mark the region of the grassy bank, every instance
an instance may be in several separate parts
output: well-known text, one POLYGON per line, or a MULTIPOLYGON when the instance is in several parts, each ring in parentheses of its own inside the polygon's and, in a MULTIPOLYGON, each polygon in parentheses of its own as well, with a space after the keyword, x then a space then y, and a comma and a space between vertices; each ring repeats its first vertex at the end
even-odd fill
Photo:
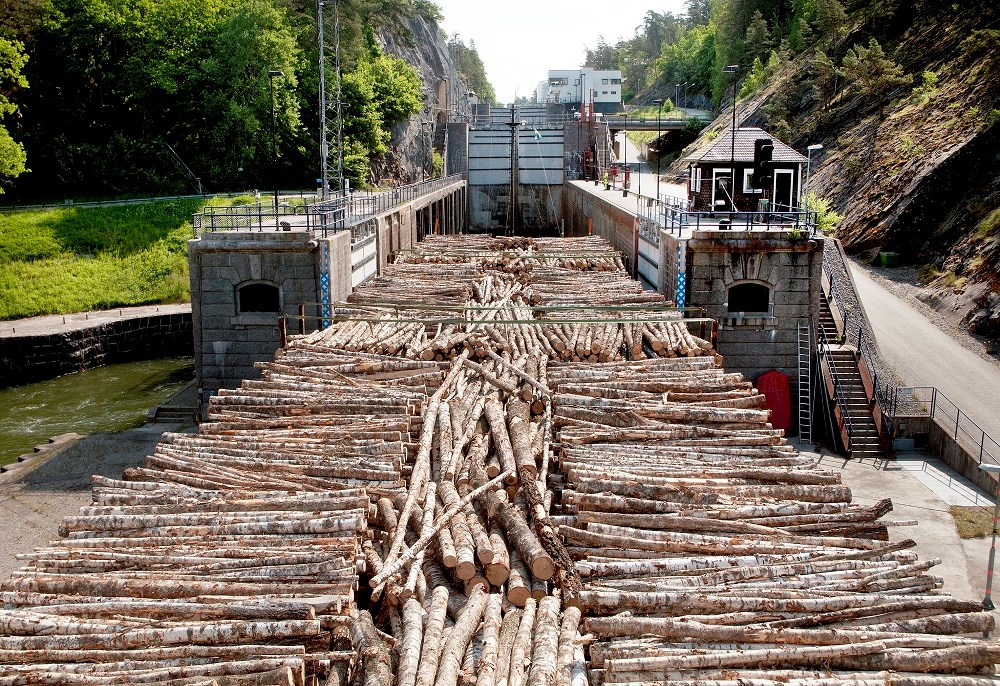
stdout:
POLYGON ((0 320, 154 303, 184 302, 190 299, 186 242, 191 236, 191 215, 207 202, 198 200, 174 200, 115 207, 69 208, 0 214, 0 320))

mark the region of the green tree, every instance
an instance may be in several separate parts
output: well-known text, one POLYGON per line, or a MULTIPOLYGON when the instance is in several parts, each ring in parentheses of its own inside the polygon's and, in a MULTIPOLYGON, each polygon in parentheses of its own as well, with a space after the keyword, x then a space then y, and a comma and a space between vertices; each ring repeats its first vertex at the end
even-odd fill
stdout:
POLYGON ((754 58, 759 62, 760 58, 770 52, 772 43, 771 34, 768 28, 767 23, 760 11, 756 10, 753 15, 747 28, 745 40, 747 47, 747 56, 754 58))
POLYGON ((27 87, 28 83, 22 72, 27 61, 22 44, 0 37, 0 194, 4 193, 3 186, 26 171, 26 154, 23 146, 14 140, 6 127, 2 124, 3 120, 17 112, 17 107, 8 96, 19 90, 27 87))
POLYGON ((816 27, 820 35, 826 36, 834 33, 846 24, 848 18, 844 6, 837 0, 815 0, 816 4, 816 27))
POLYGON ((825 107, 833 96, 838 74, 836 67, 824 51, 818 50, 810 63, 809 70, 812 80, 813 94, 821 105, 825 107))
MULTIPOLYGON (((299 49, 285 15, 268 0, 243 0, 221 23, 209 48, 211 56, 200 64, 199 89, 204 95, 203 117, 195 119, 210 132, 210 138, 200 146, 200 155, 212 181, 225 187, 242 185, 246 178, 240 171, 256 166, 273 172, 289 166, 281 153, 287 146, 277 144, 278 160, 270 160, 271 120, 271 86, 273 81, 276 125, 274 135, 282 143, 295 138, 299 125, 299 104, 295 94, 299 49), (271 70, 282 72, 283 76, 272 78, 267 75, 271 70)), ((186 138, 191 139, 199 134, 188 130, 186 138)))
POLYGON ((585 57, 584 66, 599 70, 614 70, 619 68, 618 63, 618 54, 617 50, 600 37, 596 48, 592 50, 588 47, 585 47, 585 57))
POLYGON ((847 52, 843 60, 840 72, 846 79, 857 83, 864 94, 877 98, 879 119, 884 118, 884 106, 891 88, 911 82, 911 76, 905 73, 902 67, 887 56, 875 38, 871 38, 867 48, 861 45, 854 45, 847 52))
POLYGON ((708 25, 711 15, 711 0, 686 0, 685 4, 686 10, 686 19, 685 23, 688 28, 692 28, 696 26, 708 25))
POLYGON ((762 85, 766 82, 767 76, 764 66, 759 57, 755 57, 750 72, 744 80, 738 95, 739 98, 745 98, 757 92, 762 85))
POLYGON ((489 80, 485 70, 485 66, 472 40, 467 47, 457 33, 452 35, 448 43, 449 52, 458 72, 466 78, 469 86, 483 102, 496 102, 496 91, 489 80))
POLYGON ((413 68, 401 60, 376 52, 361 60, 354 71, 344 76, 342 88, 345 146, 345 172, 355 185, 366 185, 370 180, 370 164, 373 158, 387 152, 390 139, 388 127, 420 111, 420 80, 413 68))

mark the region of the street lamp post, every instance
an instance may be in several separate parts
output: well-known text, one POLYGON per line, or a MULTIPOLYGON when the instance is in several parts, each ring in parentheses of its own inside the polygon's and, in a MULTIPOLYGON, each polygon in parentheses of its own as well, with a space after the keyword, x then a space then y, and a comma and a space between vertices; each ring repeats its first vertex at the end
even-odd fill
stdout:
POLYGON ((657 163, 656 168, 656 178, 657 182, 656 187, 656 198, 658 203, 660 200, 660 146, 662 108, 664 101, 661 97, 652 101, 658 105, 657 127, 656 150, 656 159, 657 163))
MULTIPOLYGON (((985 594, 982 604, 983 611, 991 611, 996 608, 991 598, 997 536, 1000 525, 1000 482, 998 482, 998 487, 995 495, 996 501, 994 512, 993 522, 992 539, 988 562, 985 594)), ((979 463, 979 468, 984 471, 990 473, 1000 473, 1000 465, 979 463)), ((984 630, 984 638, 989 638, 989 630, 984 630)))
POLYGON ((731 140, 730 193, 730 197, 731 211, 736 212, 735 197, 736 190, 735 153, 736 121, 736 75, 739 69, 739 64, 723 66, 722 73, 730 73, 733 75, 732 90, 732 117, 731 140))
POLYGON ((624 120, 623 118, 624 126, 624 131, 622 137, 623 176, 622 187, 622 193, 623 197, 627 197, 628 193, 628 190, 624 182, 624 168, 627 168, 628 164, 627 159, 627 147, 628 143, 627 134, 627 119, 628 115, 627 111, 627 107, 623 102, 624 120))
POLYGON ((277 180, 276 136, 276 113, 274 89, 274 79, 277 77, 284 77, 284 73, 280 70, 268 70, 270 98, 271 100, 271 157, 272 179, 274 186, 275 230, 279 229, 278 211, 279 195, 277 180))
POLYGON ((802 205, 804 209, 808 211, 808 193, 810 176, 811 160, 811 156, 812 152, 821 150, 824 146, 821 144, 812 144, 807 147, 807 166, 805 182, 802 194, 802 205))

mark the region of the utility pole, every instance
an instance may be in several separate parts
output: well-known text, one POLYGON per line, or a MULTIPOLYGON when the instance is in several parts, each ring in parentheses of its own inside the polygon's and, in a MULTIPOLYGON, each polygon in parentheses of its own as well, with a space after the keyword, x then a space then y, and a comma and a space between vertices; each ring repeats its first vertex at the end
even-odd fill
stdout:
POLYGON ((339 192, 344 192, 344 180, 342 126, 340 43, 339 14, 339 0, 317 0, 317 16, 319 57, 318 61, 319 71, 319 112, 322 195, 325 200, 330 191, 329 146, 326 117, 328 108, 325 72, 325 34, 323 9, 324 5, 332 1, 334 6, 335 64, 336 79, 335 84, 335 115, 337 136, 336 141, 337 162, 336 167, 336 178, 339 192))
POLYGON ((735 199, 736 189, 735 154, 736 122, 736 87, 737 79, 736 75, 739 69, 739 65, 728 65, 722 68, 723 73, 732 73, 732 117, 731 142, 730 193, 730 203, 732 212, 736 211, 735 199))

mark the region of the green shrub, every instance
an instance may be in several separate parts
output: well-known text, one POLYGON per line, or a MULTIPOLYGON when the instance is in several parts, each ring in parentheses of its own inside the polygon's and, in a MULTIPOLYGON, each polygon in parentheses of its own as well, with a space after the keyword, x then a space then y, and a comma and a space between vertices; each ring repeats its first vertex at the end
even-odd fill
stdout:
POLYGON ((912 137, 908 135, 904 135, 900 142, 900 153, 903 159, 909 159, 919 157, 923 151, 920 145, 914 141, 912 137))
POLYGON ((999 227, 1000 229, 1000 208, 996 208, 981 220, 977 227, 976 234, 978 238, 983 239, 987 238, 996 234, 999 227))
POLYGON ((812 211, 817 213, 817 229, 824 234, 829 235, 833 234, 837 226, 844 217, 832 209, 832 202, 828 199, 819 197, 814 192, 810 192, 807 197, 805 202, 807 210, 812 211))
POLYGON ((844 170, 853 178, 857 177, 861 170, 861 161, 855 156, 844 158, 843 165, 844 170))
POLYGON ((921 84, 913 88, 913 94, 917 101, 922 104, 934 99, 938 92, 938 77, 936 73, 932 71, 923 71, 920 76, 921 80, 921 84))

